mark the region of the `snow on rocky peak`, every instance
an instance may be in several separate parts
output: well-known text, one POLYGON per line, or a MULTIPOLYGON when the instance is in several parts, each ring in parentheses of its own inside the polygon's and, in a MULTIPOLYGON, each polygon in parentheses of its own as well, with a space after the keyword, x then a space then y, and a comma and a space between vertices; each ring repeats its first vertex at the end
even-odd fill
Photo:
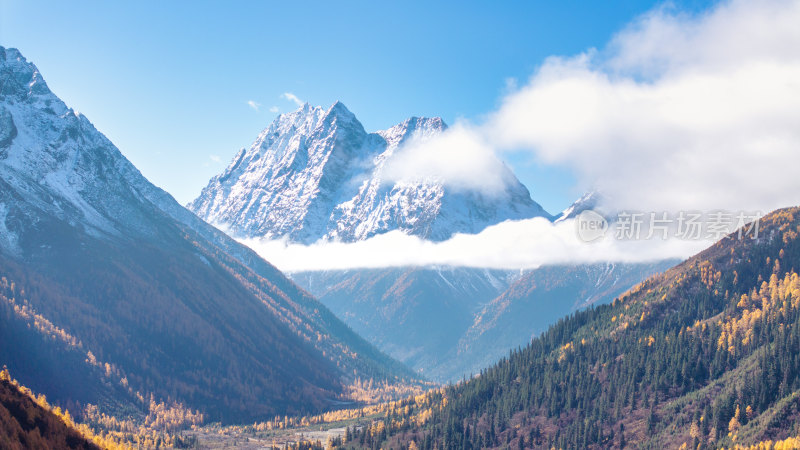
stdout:
POLYGON ((305 104, 295 112, 280 115, 258 137, 249 149, 242 149, 220 175, 215 176, 188 207, 202 218, 228 230, 238 237, 288 238, 292 241, 309 244, 320 239, 352 242, 394 230, 433 240, 445 240, 457 232, 475 233, 490 225, 510 219, 519 219, 550 215, 530 198, 528 191, 509 170, 505 192, 500 195, 485 195, 479 192, 451 189, 440 181, 393 181, 384 176, 385 164, 403 144, 411 139, 426 139, 443 132, 447 128, 442 119, 414 117, 386 130, 368 134, 354 115, 340 101, 326 109, 305 104))
POLYGON ((20 236, 47 229, 45 223, 55 220, 83 230, 91 236, 117 237, 152 235, 158 233, 153 224, 166 215, 208 236, 220 245, 227 245, 219 232, 182 207, 168 194, 150 183, 87 118, 71 109, 49 89, 37 68, 16 49, 0 47, 0 231, 4 236, 0 241, 0 248, 15 254, 24 253, 23 244, 35 247, 35 239, 21 240, 20 236))
POLYGON ((602 199, 602 197, 599 192, 593 190, 586 193, 567 208, 556 216, 554 222, 556 223, 575 218, 581 213, 587 210, 592 210, 598 207, 602 199))
MULTIPOLYGON (((136 197, 135 187, 112 181, 121 178, 142 178, 138 171, 127 161, 104 135, 96 130, 84 116, 67 107, 48 87, 35 65, 27 61, 18 50, 0 47, 0 178, 4 187, 0 200, 6 210, 16 218, 10 222, 19 222, 22 216, 34 216, 36 210, 84 228, 91 233, 117 234, 120 225, 118 212, 122 211, 124 199, 136 197)), ((135 222, 135 217, 127 217, 123 222, 135 222)))

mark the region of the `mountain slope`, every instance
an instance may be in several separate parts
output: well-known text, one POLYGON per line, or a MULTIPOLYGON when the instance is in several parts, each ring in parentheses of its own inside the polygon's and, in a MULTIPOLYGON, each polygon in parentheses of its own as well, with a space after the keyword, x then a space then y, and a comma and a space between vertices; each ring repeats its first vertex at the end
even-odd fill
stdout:
POLYGON ((524 272, 467 268, 404 268, 294 273, 290 277, 311 292, 362 336, 382 350, 433 380, 441 382, 455 381, 475 373, 497 361, 512 349, 525 345, 564 315, 592 305, 610 302, 617 295, 653 274, 671 267, 675 260, 649 264, 603 264, 544 267, 524 272))
POLYGON ((526 272, 513 282, 505 291, 483 307, 474 317, 469 329, 464 332, 451 356, 442 365, 448 367, 453 373, 474 374, 498 361, 511 350, 527 344, 561 318, 581 309, 611 302, 614 298, 653 274, 666 270, 678 261, 667 260, 654 263, 624 264, 600 264, 559 266, 547 266, 526 272))
POLYGON ((275 238, 286 236, 293 241, 309 244, 321 238, 355 242, 393 229, 433 240, 443 240, 458 232, 475 233, 490 225, 509 219, 518 219, 549 215, 531 199, 528 191, 508 170, 506 190, 497 197, 490 198, 477 192, 454 190, 435 180, 416 182, 387 180, 385 164, 402 145, 413 140, 422 140, 443 132, 446 127, 440 118, 412 118, 385 131, 367 133, 359 121, 340 101, 326 109, 305 105, 293 113, 281 115, 261 133, 249 149, 240 151, 223 173, 213 178, 188 208, 207 221, 225 227, 236 237, 275 238))
MULTIPOLYGON (((380 423, 391 441, 416 441, 419 447, 521 447, 596 448, 637 446, 646 448, 711 447, 754 444, 762 441, 784 439, 800 434, 800 357, 800 239, 800 207, 773 212, 761 220, 759 239, 738 239, 737 232, 669 271, 653 277, 607 305, 580 312, 563 319, 526 347, 469 381, 420 399, 411 400, 394 410, 411 411, 380 423), (424 425, 403 429, 408 419, 424 425)), ((374 432, 374 426, 365 428, 364 432, 374 432)))
POLYGON ((0 48, 0 270, 4 276, 0 358, 26 385, 62 405, 99 404, 119 410, 147 410, 146 396, 199 410, 212 419, 243 420, 277 414, 318 410, 347 397, 347 385, 358 378, 392 383, 410 374, 401 365, 377 351, 336 318, 325 307, 252 252, 182 208, 170 196, 148 182, 88 120, 70 109, 50 91, 37 69, 16 50, 0 48), (61 381, 59 373, 71 374, 70 380, 84 380, 78 385, 61 381))
POLYGON ((100 449, 96 445, 90 442, 76 430, 71 428, 58 417, 35 402, 32 398, 21 391, 18 386, 12 384, 6 371, 1 371, 0 376, 0 448, 12 450, 34 449, 38 450, 55 449, 100 449))
POLYGON ((290 276, 299 284, 304 286, 361 335, 381 349, 426 376, 438 381, 460 378, 461 374, 448 371, 443 358, 455 348, 459 339, 469 327, 480 308, 507 288, 515 275, 510 271, 460 268, 397 268, 383 269, 296 273, 290 276))

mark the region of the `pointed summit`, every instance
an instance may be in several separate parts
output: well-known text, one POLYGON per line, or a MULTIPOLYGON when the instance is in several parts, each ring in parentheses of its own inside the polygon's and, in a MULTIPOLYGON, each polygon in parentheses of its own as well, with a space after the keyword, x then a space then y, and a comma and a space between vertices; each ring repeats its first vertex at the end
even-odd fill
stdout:
POLYGON ((376 132, 383 137, 390 146, 398 146, 406 141, 405 140, 413 136, 424 139, 438 134, 446 130, 447 126, 443 119, 439 117, 428 118, 414 116, 386 130, 376 132))
POLYGON ((344 115, 353 115, 353 113, 345 106, 343 102, 336 100, 331 106, 328 111, 332 113, 344 115))
POLYGON ((597 208, 602 201, 602 195, 597 191, 594 190, 587 192, 567 208, 555 217, 554 222, 558 223, 566 220, 573 219, 586 210, 591 210, 597 208))
POLYGON ((326 112, 325 116, 325 120, 330 122, 331 124, 335 123, 344 127, 354 127, 356 132, 366 133, 363 128, 363 127, 354 114, 340 101, 336 101, 326 112))
POLYGON ((363 130, 363 128, 354 115, 342 102, 337 101, 327 109, 321 106, 313 106, 306 102, 297 109, 288 113, 279 114, 271 124, 262 132, 260 137, 271 135, 273 136, 282 134, 293 133, 303 135, 310 135, 318 128, 327 123, 329 126, 335 124, 343 125, 348 124, 353 125, 357 123, 357 127, 363 130))
POLYGON ((25 57, 16 48, 5 48, 0 45, 0 97, 4 98, 9 97, 17 101, 31 101, 39 97, 46 96, 47 100, 62 103, 52 93, 34 64, 27 61, 25 57))

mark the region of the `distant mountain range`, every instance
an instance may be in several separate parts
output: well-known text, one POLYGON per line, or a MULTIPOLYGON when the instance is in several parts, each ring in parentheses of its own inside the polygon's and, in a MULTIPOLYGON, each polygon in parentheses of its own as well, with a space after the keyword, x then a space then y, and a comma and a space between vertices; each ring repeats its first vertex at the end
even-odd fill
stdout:
MULTIPOLYGON (((433 380, 444 381, 460 378, 464 370, 474 369, 471 359, 455 366, 450 356, 456 351, 459 341, 472 325, 476 316, 484 306, 507 289, 520 272, 464 268, 394 268, 344 271, 305 272, 291 274, 293 280, 307 289, 357 332, 384 351, 433 380)), ((487 355, 492 362, 507 352, 508 348, 502 348, 499 354, 487 355)))
POLYGON ((355 116, 340 101, 327 108, 304 105, 295 112, 280 115, 258 137, 249 149, 242 149, 223 172, 212 179, 188 208, 205 220, 228 230, 235 237, 260 238, 288 237, 292 241, 308 244, 323 238, 351 242, 394 230, 432 240, 444 240, 456 233, 476 233, 488 226, 507 220, 551 216, 532 199, 527 188, 507 169, 505 191, 497 195, 488 196, 476 191, 452 189, 439 180, 392 181, 386 178, 386 163, 406 142, 429 138, 443 132, 447 125, 439 118, 411 118, 387 130, 368 134, 355 116))
POLYGON ((325 307, 260 257, 180 206, 169 195, 151 184, 88 119, 69 108, 50 90, 38 70, 16 50, 0 47, 0 338, 0 359, 21 382, 77 414, 89 403, 126 415, 143 415, 158 402, 198 411, 210 420, 243 421, 283 414, 319 411, 353 398, 351 387, 357 381, 373 380, 376 386, 399 386, 416 382, 413 373, 360 338, 325 307))
POLYGON ((440 382, 456 381, 477 373, 507 355, 510 350, 525 345, 562 317, 581 309, 610 302, 618 295, 647 277, 670 268, 677 261, 667 260, 653 263, 546 266, 535 270, 516 271, 445 267, 439 268, 409 268, 303 272, 291 274, 293 280, 308 290, 357 332, 382 350, 430 379, 440 382))

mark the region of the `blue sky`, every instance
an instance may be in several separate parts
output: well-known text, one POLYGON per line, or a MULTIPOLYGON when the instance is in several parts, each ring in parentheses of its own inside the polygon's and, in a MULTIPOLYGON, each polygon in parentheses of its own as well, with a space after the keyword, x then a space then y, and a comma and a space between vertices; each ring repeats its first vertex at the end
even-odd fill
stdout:
MULTIPOLYGON (((51 2, 0 0, 0 45, 19 48, 40 69, 52 90, 72 107, 86 115, 152 181, 185 203, 195 197, 210 177, 221 171, 240 147, 248 146, 276 115, 272 107, 286 113, 297 106, 280 95, 288 91, 313 105, 327 105, 341 99, 370 131, 387 128, 411 116, 442 116, 449 124, 458 119, 477 121, 496 108, 512 78, 524 84, 548 55, 574 55, 593 47, 600 48, 629 21, 660 3, 647 1, 491 2, 225 2, 51 2), (261 105, 257 111, 249 106, 248 100, 261 105)), ((539 164, 525 152, 507 161, 541 204, 551 212, 558 212, 580 194, 568 169, 539 164)), ((704 1, 673 1, 678 10, 699 11, 707 6, 704 1)))

